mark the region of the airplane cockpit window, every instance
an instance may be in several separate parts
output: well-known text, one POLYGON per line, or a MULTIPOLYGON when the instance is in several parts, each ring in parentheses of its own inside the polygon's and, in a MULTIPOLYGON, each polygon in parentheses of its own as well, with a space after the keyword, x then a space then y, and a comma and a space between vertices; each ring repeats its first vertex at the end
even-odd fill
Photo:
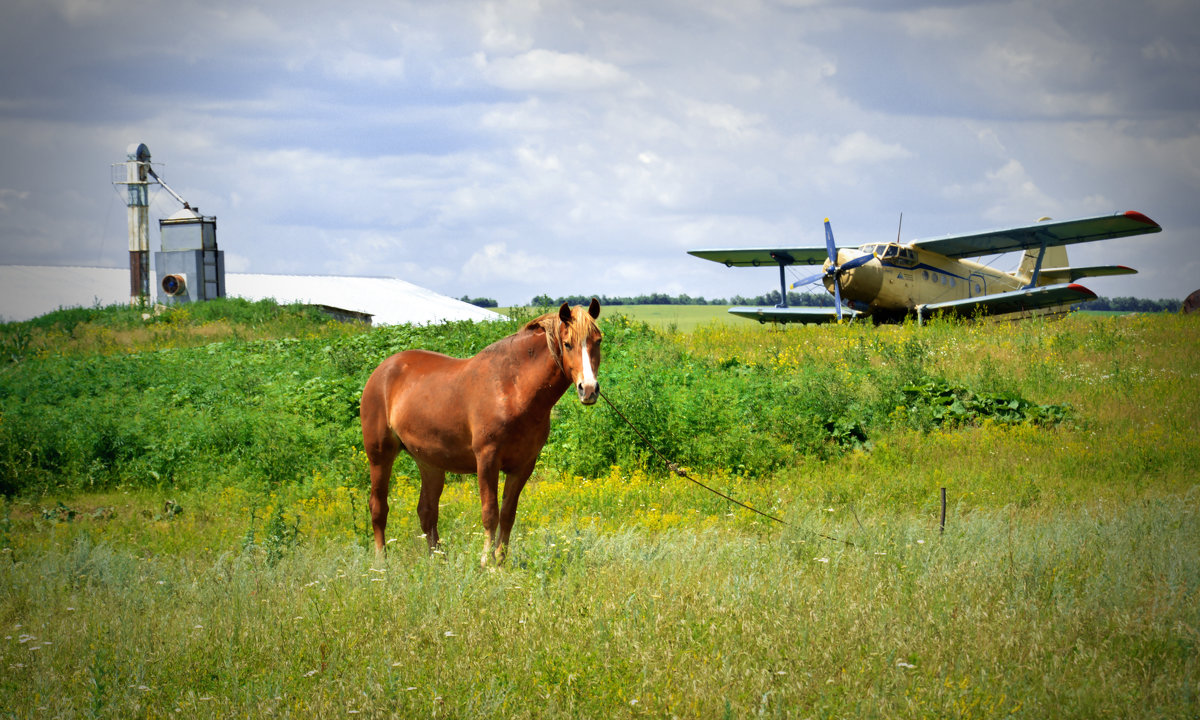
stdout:
POLYGON ((889 245, 880 247, 883 251, 883 256, 888 264, 894 265, 900 267, 915 267, 917 263, 915 253, 909 248, 902 247, 898 245, 889 245))

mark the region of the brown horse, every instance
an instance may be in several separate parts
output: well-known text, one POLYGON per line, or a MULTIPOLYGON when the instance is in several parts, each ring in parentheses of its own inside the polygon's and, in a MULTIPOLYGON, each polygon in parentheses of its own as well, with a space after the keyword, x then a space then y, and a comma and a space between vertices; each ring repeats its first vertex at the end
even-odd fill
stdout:
POLYGON ((549 432, 551 409, 572 383, 585 406, 597 402, 601 334, 595 322, 601 307, 594 297, 586 311, 563 304, 556 313, 549 313, 527 323, 521 330, 492 344, 467 360, 422 350, 409 350, 390 356, 377 367, 364 386, 360 412, 365 450, 370 463, 371 488, 369 502, 377 554, 384 553, 390 476, 396 455, 403 449, 413 457, 422 477, 417 511, 430 551, 438 544, 438 505, 447 472, 477 475, 486 537, 481 564, 486 566, 492 549, 497 565, 503 562, 521 491, 530 476, 549 432), (506 475, 502 508, 496 504, 499 472, 506 475))

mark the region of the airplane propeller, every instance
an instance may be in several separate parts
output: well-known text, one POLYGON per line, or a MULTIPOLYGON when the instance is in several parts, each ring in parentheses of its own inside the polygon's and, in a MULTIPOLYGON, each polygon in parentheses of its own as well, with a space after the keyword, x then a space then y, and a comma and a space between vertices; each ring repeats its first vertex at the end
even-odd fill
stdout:
POLYGON ((827 277, 832 277, 838 321, 841 322, 842 312, 842 301, 840 291, 840 277, 841 273, 854 269, 872 260, 874 256, 870 253, 854 258, 839 266, 837 262, 837 249, 829 220, 827 217, 824 222, 826 241, 826 245, 829 261, 829 265, 818 273, 793 283, 792 287, 797 288, 827 277))

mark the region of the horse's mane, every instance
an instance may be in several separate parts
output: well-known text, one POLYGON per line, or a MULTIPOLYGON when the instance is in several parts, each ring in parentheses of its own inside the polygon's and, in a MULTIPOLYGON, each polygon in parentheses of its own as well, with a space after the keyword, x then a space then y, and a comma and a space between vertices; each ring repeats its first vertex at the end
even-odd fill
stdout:
MULTIPOLYGON (((541 328, 545 333, 547 344, 552 355, 557 358, 559 353, 559 346, 555 341, 562 323, 558 311, 551 311, 530 321, 522 328, 523 332, 534 332, 541 328)), ((580 308, 572 308, 573 322, 569 323, 567 341, 578 344, 585 341, 592 328, 596 326, 595 320, 585 311, 577 312, 580 308)))

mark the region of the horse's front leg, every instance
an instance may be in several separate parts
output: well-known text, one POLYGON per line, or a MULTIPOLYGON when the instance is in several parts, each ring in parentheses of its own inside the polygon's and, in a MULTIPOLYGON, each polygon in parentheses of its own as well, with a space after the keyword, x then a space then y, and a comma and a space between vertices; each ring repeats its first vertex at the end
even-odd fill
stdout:
POLYGON ((486 567, 496 539, 496 533, 500 515, 498 506, 497 495, 499 475, 499 465, 494 452, 483 451, 477 453, 477 473, 480 493, 481 509, 481 518, 485 533, 484 547, 481 559, 481 566, 486 567))
POLYGON ((496 561, 498 565, 504 562, 508 549, 510 533, 514 524, 520 494, 532 471, 522 471, 524 472, 506 474, 503 495, 503 503, 500 511, 499 522, 499 530, 495 552, 496 561))

